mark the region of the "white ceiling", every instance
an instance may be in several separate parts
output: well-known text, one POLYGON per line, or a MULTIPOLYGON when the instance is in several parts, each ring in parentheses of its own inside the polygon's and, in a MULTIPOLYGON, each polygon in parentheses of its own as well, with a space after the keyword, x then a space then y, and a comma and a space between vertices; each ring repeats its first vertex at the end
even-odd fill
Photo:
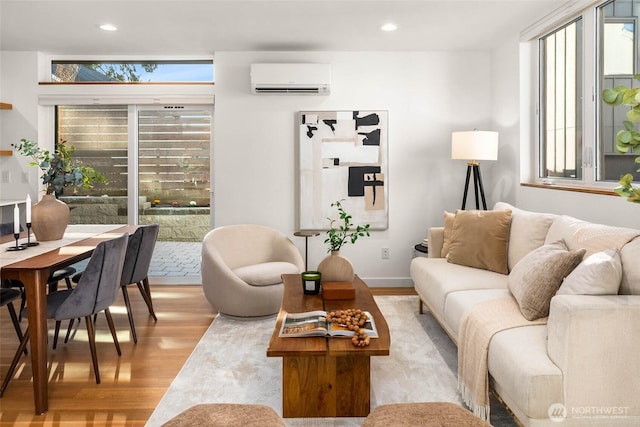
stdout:
POLYGON ((568 1, 566 0, 329 0, 129 0, 40 0, 0 0, 0 50, 33 51, 64 55, 211 55, 216 51, 414 51, 437 50, 481 50, 492 49, 568 1), (388 21, 398 25, 398 30, 391 33, 380 32, 380 26, 388 21), (105 21, 120 27, 117 32, 110 33, 97 29, 105 21))

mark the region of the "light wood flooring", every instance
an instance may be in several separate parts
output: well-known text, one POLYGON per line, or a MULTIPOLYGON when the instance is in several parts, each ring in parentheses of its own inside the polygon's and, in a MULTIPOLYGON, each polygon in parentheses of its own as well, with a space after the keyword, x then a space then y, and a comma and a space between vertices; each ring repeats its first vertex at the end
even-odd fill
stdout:
MULTIPOLYGON (((0 401, 0 427, 19 426, 143 426, 214 318, 215 313, 204 296, 200 286, 182 286, 156 285, 151 289, 158 322, 154 322, 135 286, 129 288, 139 342, 134 345, 130 337, 128 322, 121 296, 111 310, 115 322, 123 355, 118 358, 103 314, 99 315, 96 327, 98 356, 102 384, 95 384, 84 322, 67 345, 60 340, 56 350, 49 349, 49 412, 37 417, 34 413, 30 358, 23 355, 16 373, 0 401)), ((7 310, 4 306, 0 311, 0 379, 3 380, 18 344, 7 310)), ((415 295, 414 288, 372 288, 373 295, 415 295)), ((50 321, 50 339, 52 342, 54 322, 50 321)), ((27 325, 23 319, 23 329, 27 325)))

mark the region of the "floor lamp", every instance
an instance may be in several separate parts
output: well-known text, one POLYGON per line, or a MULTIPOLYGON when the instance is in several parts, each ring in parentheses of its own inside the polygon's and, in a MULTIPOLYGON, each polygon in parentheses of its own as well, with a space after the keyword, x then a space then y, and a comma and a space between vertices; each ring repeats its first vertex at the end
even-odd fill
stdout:
POLYGON ((481 197, 483 209, 487 210, 486 202, 480 170, 479 160, 497 160, 498 156, 498 133, 489 131, 477 131, 454 132, 452 134, 452 153, 451 158, 456 159, 467 160, 467 169, 463 200, 461 210, 465 209, 470 180, 471 174, 473 174, 473 181, 476 209, 480 209, 479 200, 479 192, 481 197))

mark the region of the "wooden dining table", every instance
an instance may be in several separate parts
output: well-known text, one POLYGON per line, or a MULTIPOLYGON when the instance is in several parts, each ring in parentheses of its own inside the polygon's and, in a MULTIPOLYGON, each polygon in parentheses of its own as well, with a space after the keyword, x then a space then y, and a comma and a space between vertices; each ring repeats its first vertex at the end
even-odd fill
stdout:
MULTIPOLYGON (((138 227, 134 225, 69 225, 62 240, 43 242, 21 251, 7 251, 8 246, 15 246, 15 238, 10 241, 0 244, 0 278, 19 280, 24 284, 28 314, 28 318, 35 410, 36 415, 45 413, 48 409, 47 339, 48 330, 47 321, 47 280, 53 272, 81 261, 90 257, 98 244, 102 241, 118 237, 124 233, 133 233, 138 227)), ((20 243, 26 242, 26 238, 21 238, 20 243)))

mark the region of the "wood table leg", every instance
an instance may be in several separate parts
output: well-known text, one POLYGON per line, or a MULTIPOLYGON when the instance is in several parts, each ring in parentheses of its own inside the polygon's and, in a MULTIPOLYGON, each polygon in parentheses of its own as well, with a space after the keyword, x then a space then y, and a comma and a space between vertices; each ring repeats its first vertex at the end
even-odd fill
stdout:
POLYGON ((33 383, 35 410, 36 415, 42 414, 48 410, 48 384, 47 361, 47 321, 46 310, 47 306, 46 297, 46 285, 49 274, 47 270, 38 270, 36 271, 25 271, 20 274, 20 280, 24 283, 26 295, 28 312, 28 320, 30 339, 30 348, 33 378, 33 383))

